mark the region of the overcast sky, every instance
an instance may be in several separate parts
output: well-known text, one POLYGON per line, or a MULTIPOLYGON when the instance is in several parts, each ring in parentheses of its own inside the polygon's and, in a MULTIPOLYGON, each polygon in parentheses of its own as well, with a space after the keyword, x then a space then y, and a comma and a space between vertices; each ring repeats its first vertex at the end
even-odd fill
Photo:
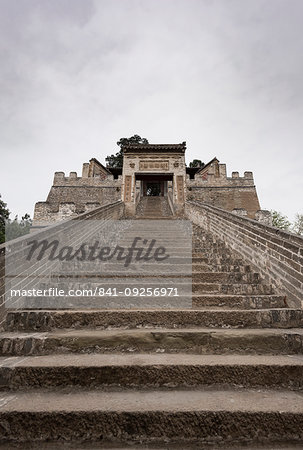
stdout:
POLYGON ((194 158, 207 162, 215 156, 227 165, 228 175, 233 171, 253 171, 261 206, 265 209, 277 209, 292 218, 296 212, 303 213, 302 191, 303 149, 303 0, 0 0, 0 42, 1 54, 0 77, 1 86, 0 119, 1 148, 0 191, 13 215, 28 212, 32 215, 35 202, 46 200, 55 171, 76 171, 81 175, 82 163, 94 157, 103 162, 106 155, 118 151, 117 139, 135 134, 148 138, 150 143, 172 143, 187 142, 187 163, 194 158))

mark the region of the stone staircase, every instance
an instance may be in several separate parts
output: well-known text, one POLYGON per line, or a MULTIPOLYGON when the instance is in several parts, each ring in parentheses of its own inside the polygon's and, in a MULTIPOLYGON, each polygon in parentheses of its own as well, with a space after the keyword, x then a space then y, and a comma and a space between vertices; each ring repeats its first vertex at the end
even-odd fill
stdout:
MULTIPOLYGON (((166 232, 163 221, 154 223, 134 221, 121 238, 128 244, 143 228, 163 241, 180 264, 191 264, 192 300, 188 308, 134 307, 129 298, 124 309, 85 309, 83 305, 77 309, 27 309, 11 310, 7 313, 5 327, 0 340, 1 356, 0 378, 1 385, 0 439, 5 449, 19 444, 23 448, 81 448, 224 448, 245 446, 251 448, 303 448, 303 330, 303 310, 287 308, 287 298, 275 293, 271 285, 263 281, 247 263, 237 257, 218 240, 194 225, 192 259, 188 259, 182 246, 183 234, 176 228, 174 235, 166 232)), ((176 275, 167 285, 182 289, 187 282, 176 275)), ((120 279, 116 283, 127 283, 120 279)))
POLYGON ((170 217, 172 216, 172 214, 168 201, 166 197, 156 196, 146 196, 141 198, 137 206, 136 213, 136 217, 142 219, 158 219, 170 217))

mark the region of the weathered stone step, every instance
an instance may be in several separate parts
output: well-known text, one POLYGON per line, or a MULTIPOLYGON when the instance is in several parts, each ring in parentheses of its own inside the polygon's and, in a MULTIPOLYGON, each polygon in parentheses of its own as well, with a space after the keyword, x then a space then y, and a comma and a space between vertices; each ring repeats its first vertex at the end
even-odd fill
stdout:
MULTIPOLYGON (((71 288, 74 292, 78 290, 86 291, 89 293, 81 295, 89 297, 104 298, 112 295, 113 302, 115 297, 124 298, 128 298, 130 303, 136 297, 151 297, 152 301, 159 291, 167 292, 164 297, 172 296, 179 297, 201 294, 204 293, 212 293, 232 295, 272 295, 272 290, 271 286, 259 284, 253 285, 249 283, 233 284, 207 283, 195 281, 191 282, 184 278, 184 281, 177 279, 174 284, 173 279, 168 281, 165 279, 154 282, 148 279, 136 281, 132 280, 126 281, 119 280, 107 283, 107 280, 98 282, 94 281, 90 282, 85 280, 81 281, 75 281, 71 280, 67 282, 62 281, 57 283, 43 283, 37 287, 45 294, 51 293, 50 288, 55 286, 58 290, 60 289, 65 292, 59 299, 66 300, 69 298, 67 294, 71 288), (152 290, 148 295, 148 289, 152 290), (97 293, 102 291, 102 295, 97 293)), ((32 299, 25 297, 27 301, 33 302, 40 299, 37 297, 32 299)), ((53 298, 53 300, 59 300, 51 295, 44 295, 44 297, 53 298)), ((81 297, 80 293, 76 294, 81 297)))
POLYGON ((75 386, 104 388, 109 387, 138 388, 202 386, 229 385, 243 387, 281 388, 295 390, 303 390, 303 356, 235 355, 191 355, 190 354, 138 354, 134 355, 124 354, 114 355, 92 354, 87 355, 83 354, 55 355, 35 357, 20 357, 0 358, 0 390, 6 390, 75 386))
MULTIPOLYGON (((133 218, 136 220, 149 220, 147 221, 156 220, 173 220, 177 219, 173 216, 161 216, 154 214, 153 214, 149 216, 137 216, 133 218)), ((155 212, 158 214, 158 211, 155 212)))
POLYGON ((71 330, 35 333, 3 333, 0 339, 0 356, 44 355, 48 354, 93 352, 98 353, 127 352, 125 353, 155 352, 203 354, 303 354, 303 329, 218 329, 212 328, 174 329, 155 329, 109 330, 71 330))
MULTIPOLYGON (((158 239, 154 247, 155 248, 160 247, 164 247, 167 253, 174 252, 188 251, 194 253, 201 253, 205 256, 211 257, 215 257, 227 259, 231 259, 231 255, 228 251, 224 250, 218 252, 210 249, 199 246, 194 245, 190 246, 186 243, 182 244, 182 241, 180 244, 178 239, 173 239, 170 244, 167 240, 160 242, 158 239)), ((124 248, 130 247, 133 241, 132 240, 128 242, 120 242, 120 240, 118 244, 124 248)))
MULTIPOLYGON (((186 252, 190 254, 192 253, 194 247, 189 246, 188 243, 183 244, 178 242, 178 240, 176 241, 172 241, 171 245, 165 241, 166 242, 161 242, 157 241, 153 249, 154 250, 160 247, 164 247, 166 251, 166 253, 170 254, 172 252, 186 252)), ((119 241, 119 245, 125 249, 127 249, 131 246, 132 242, 126 243, 120 243, 119 241)), ((141 247, 139 242, 139 245, 136 247, 141 247)), ((146 248, 147 251, 147 245, 145 248, 146 248)))
POLYGON ((190 448, 191 441, 200 448, 206 443, 230 445, 262 443, 267 444, 270 449, 274 443, 281 442, 303 443, 303 411, 302 396, 293 391, 288 391, 245 389, 240 390, 190 389, 145 391, 136 390, 102 391, 101 390, 67 389, 54 391, 44 390, 25 392, 3 392, 1 417, 0 440, 8 442, 44 441, 60 443, 77 439, 85 445, 85 441, 98 441, 102 443, 109 441, 113 444, 134 443, 174 443, 183 444, 183 448, 190 448))
POLYGON ((208 258, 204 256, 203 257, 198 254, 197 255, 193 255, 192 258, 192 262, 195 263, 207 263, 208 265, 208 258))
POLYGON ((7 303, 7 308, 20 309, 97 309, 101 310, 114 309, 177 309, 186 308, 190 309, 192 306, 192 298, 191 291, 187 294, 175 296, 160 296, 134 296, 122 294, 116 295, 104 295, 96 296, 93 291, 84 297, 81 290, 81 296, 61 296, 49 297, 45 296, 41 297, 22 297, 18 299, 12 299, 11 303, 7 303))
MULTIPOLYGON (((192 275, 194 279, 200 282, 213 283, 211 282, 230 283, 251 283, 255 285, 261 283, 259 274, 250 272, 246 273, 238 272, 221 272, 205 271, 205 265, 200 264, 182 265, 167 266, 164 264, 148 265, 140 264, 142 272, 138 271, 124 271, 111 269, 112 266, 115 267, 115 265, 108 265, 108 268, 100 273, 97 273, 96 268, 93 273, 86 272, 85 274, 80 272, 78 274, 74 271, 69 273, 66 270, 63 274, 55 273, 51 274, 47 279, 54 282, 61 281, 71 276, 74 282, 76 279, 85 280, 85 278, 91 279, 90 282, 95 279, 97 283, 102 282, 102 279, 111 277, 116 279, 118 283, 125 280, 125 277, 132 277, 133 281, 140 282, 140 279, 145 279, 152 276, 172 277, 177 274, 187 276, 191 275, 191 266, 193 271, 192 275)), ((271 288, 271 285, 263 283, 263 286, 267 286, 271 288)))
POLYGON ((118 240, 119 245, 125 246, 129 246, 133 243, 136 238, 140 238, 141 240, 138 239, 137 246, 143 245, 142 244, 142 239, 149 239, 149 243, 152 239, 156 240, 156 246, 161 245, 167 246, 166 245, 175 247, 176 246, 188 246, 189 242, 192 243, 192 241, 186 236, 182 233, 175 233, 172 237, 172 230, 166 232, 160 231, 156 233, 151 233, 153 232, 147 233, 146 230, 142 231, 143 237, 140 236, 140 231, 136 231, 132 234, 125 235, 118 240))
POLYGON ((175 328, 196 327, 253 328, 298 328, 303 326, 303 310, 288 309, 232 310, 216 308, 207 308, 196 310, 107 310, 103 311, 95 310, 71 311, 73 310, 53 311, 49 310, 39 311, 32 310, 8 311, 4 328, 8 331, 49 331, 53 329, 62 329, 67 328, 78 329, 99 327, 99 329, 114 328, 123 328, 127 329, 138 328, 163 327, 175 328))
POLYGON ((204 263, 207 264, 208 270, 207 268, 208 271, 219 272, 235 272, 248 273, 252 271, 251 268, 243 265, 237 264, 231 264, 227 263, 221 264, 215 264, 210 261, 208 261, 204 263))
POLYGON ((136 216, 135 219, 146 220, 150 221, 151 220, 171 220, 176 218, 173 216, 161 216, 157 215, 158 213, 158 211, 154 212, 156 213, 152 212, 150 214, 140 217, 141 216, 136 216))
MULTIPOLYGON (((212 282, 211 283, 201 282, 199 278, 193 275, 192 282, 187 278, 184 277, 184 282, 177 277, 174 284, 173 278, 168 280, 164 278, 157 280, 150 278, 138 280, 128 279, 119 279, 109 282, 105 279, 97 281, 82 280, 56 281, 53 280, 48 283, 38 283, 35 288, 39 295, 15 295, 7 305, 7 307, 19 308, 24 307, 35 307, 40 308, 47 303, 57 305, 69 305, 69 301, 74 305, 79 304, 85 306, 85 303, 92 305, 96 303, 96 307, 106 304, 110 301, 113 305, 118 302, 131 305, 143 302, 147 304, 154 305, 172 304, 172 297, 177 304, 185 301, 189 307, 188 301, 200 294, 211 294, 233 296, 273 296, 273 290, 271 286, 261 284, 237 283, 224 284, 212 282), (157 301, 158 296, 161 300, 157 301)), ((273 307, 278 306, 273 303, 273 307)))
POLYGON ((274 290, 272 286, 266 284, 238 283, 240 284, 232 283, 225 283, 219 285, 219 290, 222 294, 233 295, 270 295, 274 294, 274 290))
POLYGON ((236 283, 231 281, 228 283, 226 282, 222 283, 216 282, 210 283, 206 283, 200 282, 201 280, 198 274, 193 274, 192 277, 193 294, 196 294, 208 292, 215 292, 228 295, 273 295, 274 291, 271 285, 263 284, 259 283, 257 284, 253 284, 248 282, 236 283))
POLYGON ((221 254, 221 255, 217 254, 213 254, 208 252, 203 252, 198 250, 194 250, 192 253, 192 257, 200 257, 207 258, 207 261, 210 263, 219 265, 220 264, 238 265, 244 267, 246 267, 249 272, 251 267, 251 266, 247 264, 247 262, 243 260, 239 260, 239 259, 221 254))
POLYGON ((205 272, 207 269, 207 265, 198 263, 192 265, 191 262, 184 264, 181 263, 174 258, 168 263, 164 261, 154 262, 146 262, 142 261, 134 262, 127 267, 124 267, 124 263, 110 262, 98 266, 96 263, 92 263, 85 265, 69 263, 65 263, 62 266, 62 272, 58 273, 58 271, 52 275, 55 277, 60 278, 75 274, 75 276, 83 276, 85 271, 85 275, 90 276, 90 274, 95 277, 99 276, 134 275, 132 276, 167 274, 189 274, 193 271, 199 272, 201 271, 205 272), (77 269, 79 270, 77 274, 77 269))
POLYGON ((193 294, 192 300, 193 308, 207 307, 210 306, 224 307, 228 309, 230 308, 245 309, 258 309, 281 308, 285 308, 287 305, 286 301, 285 296, 277 295, 237 295, 215 294, 203 294, 199 295, 193 294))
POLYGON ((183 308, 192 309, 190 308, 198 309, 208 307, 220 307, 230 309, 257 309, 284 308, 287 306, 284 296, 274 295, 229 295, 218 293, 194 293, 194 295, 174 297, 130 297, 120 296, 116 297, 107 295, 98 297, 91 296, 81 297, 37 297, 14 299, 8 308, 13 309, 44 309, 56 309, 60 310, 65 309, 97 309, 101 310, 114 309, 151 309, 149 308, 164 309, 166 307, 172 310, 183 308))

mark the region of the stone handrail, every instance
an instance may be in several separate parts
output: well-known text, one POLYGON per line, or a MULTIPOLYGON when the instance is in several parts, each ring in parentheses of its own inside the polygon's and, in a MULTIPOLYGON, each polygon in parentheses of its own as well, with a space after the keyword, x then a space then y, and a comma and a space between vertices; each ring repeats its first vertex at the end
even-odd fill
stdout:
MULTIPOLYGON (((34 239, 43 239, 50 236, 50 235, 55 236, 61 232, 64 229, 72 228, 76 220, 85 220, 100 219, 113 220, 122 218, 124 213, 124 203, 120 200, 115 202, 100 206, 94 209, 79 215, 78 216, 40 229, 30 234, 30 237, 34 239)), ((10 250, 14 251, 14 245, 20 251, 22 251, 22 244, 26 245, 29 236, 28 234, 0 245, 0 328, 5 314, 5 309, 4 305, 5 297, 5 255, 6 249, 9 244, 10 250)))
POLYGON ((137 191, 136 193, 136 197, 135 202, 136 206, 137 206, 141 198, 141 194, 140 191, 137 191))
POLYGON ((232 213, 214 206, 195 201, 187 201, 185 208, 186 217, 202 228, 212 233, 224 242, 230 248, 235 251, 262 274, 265 279, 270 281, 280 293, 286 295, 289 306, 303 308, 303 238, 297 235, 278 229, 274 227, 262 224, 254 220, 237 216, 232 213))
POLYGON ((168 192, 167 197, 169 206, 173 215, 175 215, 175 210, 172 197, 172 192, 168 192))

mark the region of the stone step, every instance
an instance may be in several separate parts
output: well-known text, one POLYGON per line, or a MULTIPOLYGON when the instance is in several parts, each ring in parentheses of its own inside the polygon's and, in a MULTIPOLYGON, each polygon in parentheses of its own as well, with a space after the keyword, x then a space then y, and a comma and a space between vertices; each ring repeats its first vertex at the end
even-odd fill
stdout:
POLYGON ((13 298, 6 301, 6 307, 12 309, 97 309, 101 310, 114 309, 179 309, 186 308, 190 309, 192 306, 192 296, 190 291, 187 295, 155 296, 128 296, 123 294, 115 295, 103 295, 95 296, 93 290, 89 295, 83 296, 61 296, 49 297, 45 296, 41 297, 29 297, 13 298))
POLYGON ((136 209, 136 216, 139 218, 148 218, 149 214, 153 220, 156 215, 165 219, 173 217, 173 215, 166 197, 142 197, 139 202, 136 209))
MULTIPOLYGON (((172 296, 179 302, 189 297, 201 294, 211 293, 220 295, 239 296, 263 295, 272 296, 274 291, 271 286, 262 284, 240 283, 213 283, 200 282, 200 279, 193 274, 191 283, 189 277, 175 278, 175 283, 173 282, 174 278, 170 277, 156 277, 152 278, 148 277, 140 280, 129 278, 129 280, 120 278, 112 281, 105 278, 98 281, 94 280, 90 282, 89 279, 65 280, 51 280, 47 283, 41 282, 35 284, 36 291, 40 295, 28 293, 28 295, 17 292, 8 302, 6 307, 13 307, 14 302, 18 303, 19 307, 23 304, 30 302, 32 304, 50 301, 59 305, 61 301, 67 302, 68 300, 77 299, 81 300, 86 298, 89 301, 100 299, 100 304, 109 300, 116 301, 122 301, 130 304, 137 299, 142 299, 154 303, 156 297, 160 296, 163 302, 167 300, 170 304, 172 296)), ((32 291, 30 287, 27 288, 32 291)))
MULTIPOLYGON (((144 266, 142 263, 141 268, 142 272, 129 269, 128 271, 114 270, 115 265, 109 266, 99 274, 95 269, 93 273, 86 271, 84 274, 83 272, 75 273, 75 270, 69 273, 67 270, 62 274, 54 272, 47 277, 48 282, 53 282, 64 281, 65 279, 72 278, 74 283, 77 278, 83 282, 87 277, 89 284, 95 279, 98 284, 104 279, 111 277, 119 283, 128 277, 132 277, 133 282, 139 282, 143 280, 146 284, 146 278, 161 276, 170 278, 177 275, 183 275, 188 278, 192 273, 193 279, 200 282, 213 283, 235 283, 252 284, 257 285, 262 282, 258 273, 246 272, 220 272, 206 271, 204 265, 196 264, 192 265, 193 273, 190 265, 167 265, 163 264, 149 265, 144 266)), ((263 286, 271 287, 271 285, 263 283, 263 286)))
POLYGON ((238 284, 234 283, 230 284, 219 284, 219 292, 223 294, 230 295, 272 295, 274 292, 272 285, 260 284, 242 283, 238 284))
MULTIPOLYGON (((156 221, 163 220, 173 220, 177 219, 173 216, 160 216, 153 213, 149 214, 151 215, 141 216, 135 216, 134 220, 149 220, 147 221, 154 220, 158 220, 156 221)), ((158 214, 158 211, 157 212, 158 214)))
MULTIPOLYGON (((143 216, 136 215, 134 218, 134 220, 145 220, 152 221, 157 220, 155 221, 164 220, 168 220, 173 221, 171 220, 176 220, 176 217, 174 216, 162 217, 164 216, 156 215, 156 214, 154 215, 145 217, 143 216)), ((158 210, 157 213, 158 214, 158 210)))
MULTIPOLYGON (((223 256, 227 255, 228 257, 232 256, 231 252, 224 246, 217 247, 202 245, 190 240, 185 236, 175 236, 171 237, 171 232, 169 237, 160 237, 155 235, 151 235, 147 231, 146 234, 135 233, 134 236, 130 236, 116 241, 118 244, 126 249, 134 243, 135 238, 140 237, 148 240, 146 246, 148 246, 153 238, 155 241, 154 247, 160 246, 164 246, 166 248, 190 248, 194 251, 207 253, 210 254, 218 254, 218 256, 223 256)), ((136 247, 142 246, 142 241, 138 241, 136 244, 136 247)))
POLYGON ((73 311, 69 310, 56 311, 48 310, 34 310, 8 311, 5 324, 6 331, 47 331, 66 328, 77 329, 94 328, 105 329, 122 328, 126 329, 160 327, 178 328, 195 327, 250 328, 300 328, 303 324, 303 309, 276 309, 232 310, 216 308, 206 308, 198 310, 109 310, 102 311, 94 310, 73 311))
POLYGON ((40 388, 50 388, 72 386, 79 386, 89 388, 121 387, 126 388, 184 387, 215 386, 235 386, 249 388, 261 387, 297 390, 303 390, 303 356, 295 355, 290 356, 250 355, 194 355, 178 353, 180 354, 121 354, 115 355, 93 354, 77 354, 0 358, 0 390, 10 390, 40 388))
POLYGON ((92 296, 80 297, 34 297, 28 298, 12 299, 11 302, 6 304, 7 309, 35 309, 56 309, 60 310, 65 309, 97 309, 101 310, 114 309, 148 309, 152 308, 163 309, 166 307, 172 310, 180 308, 197 309, 208 307, 218 307, 230 309, 256 309, 285 308, 287 305, 284 296, 274 295, 229 295, 218 293, 208 293, 201 294, 195 293, 192 295, 176 297, 146 297, 102 296, 96 297, 92 296))
POLYGON ((203 252, 195 249, 192 253, 192 257, 198 257, 196 256, 207 258, 208 261, 217 264, 237 264, 243 266, 249 266, 246 261, 237 259, 237 258, 228 255, 218 254, 213 254, 209 252, 203 252))
POLYGON ((219 272, 236 272, 247 273, 252 272, 252 270, 250 266, 240 265, 241 264, 227 263, 219 264, 211 262, 212 261, 208 261, 204 263, 207 265, 207 269, 208 271, 219 272))
MULTIPOLYGON (((190 243, 189 245, 188 240, 183 242, 179 242, 180 238, 176 238, 170 240, 169 242, 166 238, 165 240, 161 240, 154 238, 156 242, 154 246, 156 248, 161 246, 165 247, 169 251, 176 250, 180 249, 181 250, 185 249, 193 252, 194 253, 199 252, 205 255, 221 257, 230 258, 232 257, 231 253, 224 248, 216 250, 212 248, 204 247, 190 243)), ((134 238, 126 241, 118 241, 119 246, 126 248, 130 247, 133 243, 134 238)), ((152 238, 152 237, 148 236, 149 241, 146 247, 148 246, 152 238)), ((141 246, 139 241, 137 247, 141 246)))
POLYGON ((175 302, 179 303, 185 301, 186 303, 191 302, 191 299, 195 300, 197 296, 207 294, 233 296, 273 296, 271 287, 264 285, 254 285, 243 283, 239 284, 199 283, 181 283, 180 280, 174 284, 170 282, 166 283, 160 279, 158 283, 152 283, 148 280, 133 283, 129 282, 121 284, 116 282, 112 283, 85 283, 75 282, 54 284, 54 283, 37 287, 43 293, 38 296, 29 296, 13 297, 6 307, 14 307, 14 302, 18 303, 18 309, 23 304, 39 305, 47 302, 51 302, 58 305, 65 303, 79 301, 79 305, 91 302, 96 302, 97 307, 103 303, 106 304, 110 301, 131 305, 139 302, 143 302, 160 306, 166 303, 171 304, 173 297, 175 302), (63 292, 58 296, 48 295, 50 286, 63 292), (159 291, 167 292, 171 290, 175 291, 169 295, 167 294, 159 295, 159 291), (161 301, 156 299, 161 297, 161 301))
MULTIPOLYGON (((171 237, 162 237, 164 236, 159 237, 150 235, 146 233, 142 238, 148 239, 148 243, 144 246, 147 248, 153 238, 156 241, 154 246, 157 247, 162 245, 166 248, 192 248, 192 241, 189 241, 189 239, 183 236, 177 236, 171 237)), ((127 248, 134 243, 135 238, 140 237, 140 233, 135 233, 134 236, 128 236, 122 239, 117 241, 120 246, 127 248)), ((142 247, 142 241, 138 241, 135 247, 142 247)), ((201 248, 200 246, 197 248, 201 248)))
MULTIPOLYGON (((187 240, 181 240, 181 238, 176 238, 169 241, 166 238, 165 240, 155 239, 155 243, 153 247, 154 248, 160 247, 163 246, 167 251, 167 252, 174 249, 184 249, 190 251, 195 248, 191 245, 192 243, 187 240)), ((130 248, 133 243, 134 239, 130 239, 132 240, 124 241, 118 241, 118 245, 124 248, 130 248)), ((147 249, 151 242, 152 238, 152 237, 148 236, 148 242, 144 247, 140 241, 136 244, 136 248, 138 247, 147 249)), ((200 248, 202 247, 196 247, 200 250, 202 251, 204 250, 200 248)))
POLYGON ((199 256, 199 254, 193 254, 192 257, 192 263, 208 263, 208 258, 204 256, 199 256))
MULTIPOLYGON (((208 272, 235 272, 248 273, 252 272, 251 267, 242 263, 236 262, 226 262, 222 261, 214 262, 210 260, 206 257, 196 256, 190 257, 185 257, 183 252, 173 254, 172 256, 170 253, 170 263, 175 264, 193 264, 193 266, 201 265, 201 270, 208 272)), ((70 263, 64 263, 61 263, 61 267, 64 272, 71 267, 70 263)), ((77 268, 77 263, 72 266, 77 268)), ((80 263, 78 267, 83 267, 80 263)), ((92 265, 92 268, 95 269, 95 266, 92 265)))
POLYGON ((159 444, 176 443, 190 449, 191 443, 202 449, 205 444, 220 445, 224 442, 225 446, 240 444, 267 444, 268 449, 278 442, 303 443, 303 409, 302 396, 295 391, 261 389, 227 389, 223 390, 209 389, 160 389, 151 391, 141 390, 114 390, 104 391, 66 388, 53 391, 43 390, 24 392, 3 392, 1 397, 2 405, 1 415, 0 440, 13 443, 40 442, 53 442, 60 445, 67 441, 77 440, 85 445, 85 441, 98 441, 102 444, 109 442, 120 446, 124 443, 159 444))
POLYGON ((223 354, 250 354, 287 355, 303 353, 303 329, 224 329, 212 328, 164 329, 150 328, 152 329, 100 330, 57 330, 52 332, 28 333, 4 332, 0 339, 0 356, 17 356, 74 353, 140 353, 144 352, 159 353, 223 354))
POLYGON ((281 308, 285 308, 287 305, 286 301, 285 296, 277 295, 237 295, 215 294, 202 294, 200 295, 193 295, 192 300, 192 304, 193 308, 214 307, 220 307, 242 309, 258 309, 281 308))
MULTIPOLYGON (((236 267, 240 270, 246 272, 252 272, 254 271, 252 267, 248 265, 243 262, 244 261, 240 262, 237 260, 232 260, 228 259, 226 260, 222 258, 208 258, 204 255, 200 254, 200 256, 192 256, 192 261, 194 261, 197 257, 204 258, 203 262, 209 265, 210 269, 210 271, 218 271, 215 269, 219 266, 225 266, 233 268, 236 267)), ((221 270, 224 271, 230 271, 230 269, 226 269, 228 270, 221 270)), ((199 255, 197 254, 192 254, 195 255, 199 255)))
MULTIPOLYGON (((162 221, 158 223, 157 220, 148 222, 145 221, 140 224, 140 221, 132 222, 135 224, 120 231, 121 238, 132 237, 141 233, 147 233, 156 238, 166 236, 170 238, 172 237, 172 232, 177 236, 185 236, 191 234, 192 239, 200 243, 202 240, 197 239, 193 233, 190 223, 183 221, 172 221, 168 219, 167 227, 163 226, 166 224, 162 221)), ((210 243, 210 240, 206 241, 210 243)))
POLYGON ((52 288, 64 289, 67 293, 68 289, 89 289, 94 291, 96 288, 111 289, 116 288, 119 295, 123 296, 124 291, 127 287, 131 289, 138 288, 167 288, 172 286, 178 290, 177 295, 190 294, 189 290, 192 285, 192 290, 193 294, 205 292, 220 292, 223 294, 230 294, 241 295, 248 294, 255 295, 259 294, 266 295, 274 295, 272 286, 268 284, 247 282, 245 279, 241 282, 237 280, 220 280, 220 274, 208 272, 212 275, 197 272, 191 275, 177 275, 173 276, 173 274, 150 276, 152 275, 143 275, 140 277, 136 275, 126 277, 117 275, 115 278, 111 276, 103 276, 93 277, 89 276, 82 278, 50 279, 48 282, 40 281, 36 289, 45 290, 52 288))

